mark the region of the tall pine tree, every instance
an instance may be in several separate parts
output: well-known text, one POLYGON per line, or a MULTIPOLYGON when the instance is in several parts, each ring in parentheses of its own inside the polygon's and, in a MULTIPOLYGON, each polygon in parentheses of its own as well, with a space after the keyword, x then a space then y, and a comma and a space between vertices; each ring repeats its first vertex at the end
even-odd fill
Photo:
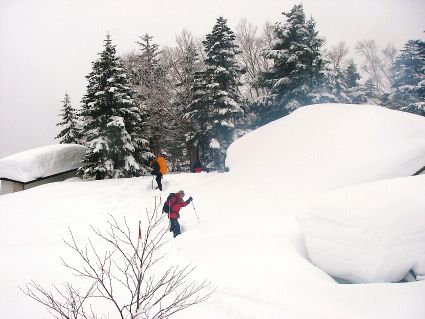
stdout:
POLYGON ((294 6, 288 13, 282 13, 286 18, 285 23, 276 23, 273 30, 275 39, 271 48, 265 50, 263 54, 272 62, 271 68, 262 74, 261 85, 271 90, 271 95, 260 101, 257 108, 257 112, 262 119, 263 124, 284 116, 301 106, 308 104, 336 100, 329 94, 323 94, 326 88, 326 80, 324 72, 325 64, 321 52, 324 41, 318 37, 318 33, 315 29, 315 23, 313 19, 306 19, 302 4, 294 6))
POLYGON ((348 63, 344 71, 344 75, 346 87, 347 88, 346 93, 352 103, 357 104, 363 104, 367 102, 364 87, 359 86, 358 81, 360 79, 360 75, 357 70, 357 67, 352 58, 348 63))
POLYGON ((360 80, 360 75, 357 70, 357 67, 353 60, 351 59, 348 63, 348 64, 344 72, 345 78, 345 80, 347 88, 353 88, 358 87, 358 82, 356 81, 360 80))
POLYGON ((192 88, 191 86, 192 96, 191 102, 186 108, 186 113, 183 117, 191 122, 190 130, 185 135, 186 141, 191 149, 191 161, 202 160, 206 165, 206 152, 207 136, 205 132, 206 131, 204 123, 207 123, 209 117, 207 108, 208 94, 206 88, 206 83, 204 79, 205 68, 201 67, 201 63, 197 63, 197 66, 194 71, 192 88), (200 157, 200 152, 202 156, 200 157))
POLYGON ((134 155, 140 160, 147 151, 147 140, 143 139, 143 130, 141 116, 132 96, 133 93, 128 84, 127 76, 124 70, 122 60, 117 57, 115 48, 108 33, 104 43, 104 48, 96 61, 92 63, 92 70, 87 77, 88 81, 87 91, 82 100, 83 131, 86 145, 89 149, 83 161, 83 166, 78 170, 84 177, 100 179, 137 176, 145 172, 145 168, 139 164, 134 155))
POLYGON ((195 87, 193 103, 189 106, 189 111, 193 118, 199 125, 199 129, 198 136, 201 140, 203 152, 203 160, 205 164, 213 169, 223 170, 226 151, 234 139, 235 120, 242 115, 243 111, 241 107, 241 98, 238 89, 240 85, 240 78, 244 71, 242 66, 237 60, 236 56, 241 52, 236 43, 236 37, 234 33, 227 25, 227 20, 222 17, 218 17, 211 33, 206 36, 206 39, 203 43, 206 55, 205 64, 206 68, 204 72, 198 73, 195 78, 195 87))
POLYGON ((62 100, 63 106, 62 110, 60 114, 63 120, 56 125, 64 128, 61 131, 55 138, 60 139, 60 143, 63 144, 67 143, 74 144, 80 144, 80 133, 79 129, 78 116, 76 110, 72 108, 70 98, 67 92, 65 95, 63 102, 62 100))
POLYGON ((421 40, 410 40, 405 45, 400 55, 397 57, 392 70, 393 91, 390 95, 388 103, 390 107, 399 109, 425 116, 425 42, 421 40))

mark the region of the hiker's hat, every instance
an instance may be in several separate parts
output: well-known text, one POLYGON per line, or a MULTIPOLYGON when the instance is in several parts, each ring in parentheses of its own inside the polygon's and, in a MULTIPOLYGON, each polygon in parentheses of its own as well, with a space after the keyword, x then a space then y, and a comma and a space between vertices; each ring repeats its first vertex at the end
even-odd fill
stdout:
POLYGON ((182 198, 185 196, 185 192, 183 190, 179 190, 181 191, 178 191, 178 195, 182 198))

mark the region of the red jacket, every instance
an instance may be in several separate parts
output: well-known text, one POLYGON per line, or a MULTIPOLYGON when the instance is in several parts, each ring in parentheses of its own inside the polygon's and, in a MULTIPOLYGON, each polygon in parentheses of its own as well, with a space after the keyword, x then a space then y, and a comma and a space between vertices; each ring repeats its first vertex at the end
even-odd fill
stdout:
POLYGON ((190 203, 189 200, 185 201, 178 195, 177 194, 171 198, 170 203, 170 209, 169 218, 172 219, 177 219, 180 217, 179 212, 181 208, 186 206, 190 203))

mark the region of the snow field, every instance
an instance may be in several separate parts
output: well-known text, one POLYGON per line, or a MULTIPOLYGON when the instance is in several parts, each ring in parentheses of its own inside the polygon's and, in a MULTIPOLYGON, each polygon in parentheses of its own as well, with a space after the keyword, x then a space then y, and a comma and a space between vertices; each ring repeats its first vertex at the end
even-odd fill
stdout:
MULTIPOLYGON (((360 270, 363 276, 371 279, 377 273, 388 272, 388 278, 401 274, 405 259, 419 271, 422 267, 423 197, 421 193, 423 177, 398 179, 412 174, 423 166, 425 123, 423 118, 374 106, 318 105, 306 107, 245 136, 230 146, 227 161, 230 173, 168 174, 164 179, 165 188, 160 196, 163 202, 168 193, 184 189, 187 196, 193 196, 199 222, 191 204, 181 210, 182 235, 170 240, 164 248, 167 254, 163 266, 193 264, 196 268, 192 278, 209 280, 216 289, 210 300, 175 315, 177 319, 205 318, 238 319, 253 318, 386 319, 425 318, 425 281, 406 283, 337 284, 322 268, 329 272, 347 267, 349 276, 360 270), (393 253, 389 269, 369 267, 369 263, 381 260, 393 253), (359 259, 356 255, 356 243, 370 258, 359 259), (376 244, 378 237, 392 243, 392 252, 387 243, 376 244), (344 249, 336 245, 344 239, 344 249), (321 238, 329 241, 326 248, 321 238)), ((73 255, 63 242, 69 226, 82 243, 91 235, 90 224, 104 230, 110 213, 119 220, 125 216, 137 236, 138 221, 143 219, 145 209, 151 209, 160 192, 151 188, 152 177, 115 180, 55 183, 0 197, 0 246, 4 257, 0 265, 0 317, 9 318, 47 317, 45 309, 21 293, 18 288, 32 279, 42 284, 58 284, 72 278, 60 264, 60 257, 73 261, 73 255)), ((169 222, 164 218, 164 228, 169 222)))

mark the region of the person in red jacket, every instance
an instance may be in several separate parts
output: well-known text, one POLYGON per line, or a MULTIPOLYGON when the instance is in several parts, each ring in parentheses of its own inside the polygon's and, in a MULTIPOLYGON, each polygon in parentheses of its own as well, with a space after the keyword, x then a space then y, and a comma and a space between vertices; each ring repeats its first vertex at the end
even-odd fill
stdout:
POLYGON ((192 197, 189 197, 188 200, 184 201, 183 198, 185 194, 183 190, 181 190, 173 196, 170 200, 170 205, 169 203, 170 211, 168 215, 168 216, 170 220, 170 231, 172 231, 174 236, 175 237, 181 234, 180 225, 178 221, 178 220, 180 216, 179 212, 181 208, 186 206, 193 200, 192 197))
POLYGON ((203 168, 199 160, 196 160, 193 165, 193 170, 191 170, 195 173, 198 173, 203 171, 203 168))

